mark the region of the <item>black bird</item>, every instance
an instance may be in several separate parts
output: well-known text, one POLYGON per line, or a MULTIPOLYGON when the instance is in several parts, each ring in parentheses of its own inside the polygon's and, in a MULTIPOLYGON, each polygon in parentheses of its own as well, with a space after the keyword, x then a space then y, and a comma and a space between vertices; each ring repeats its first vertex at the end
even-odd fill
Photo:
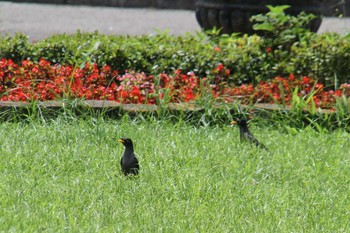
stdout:
POLYGON ((240 134, 240 138, 241 142, 246 141, 247 141, 253 144, 257 147, 260 147, 264 149, 267 149, 267 147, 258 141, 252 134, 249 130, 248 127, 248 121, 244 119, 236 119, 236 120, 231 122, 231 124, 235 124, 239 126, 240 134))
POLYGON ((125 149, 125 150, 121 159, 120 163, 122 171, 124 174, 125 175, 138 175, 139 171, 139 164, 135 154, 132 140, 128 138, 122 138, 117 141, 120 142, 124 145, 125 149))

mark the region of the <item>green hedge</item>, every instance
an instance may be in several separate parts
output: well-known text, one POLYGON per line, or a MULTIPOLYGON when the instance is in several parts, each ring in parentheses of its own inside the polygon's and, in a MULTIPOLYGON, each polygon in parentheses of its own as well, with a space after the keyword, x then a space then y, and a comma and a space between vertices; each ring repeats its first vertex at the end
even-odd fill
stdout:
POLYGON ((272 41, 258 36, 220 35, 216 32, 191 34, 187 34, 175 37, 166 33, 160 33, 148 36, 119 36, 101 35, 97 33, 84 33, 78 32, 72 35, 55 35, 49 38, 31 44, 25 35, 8 36, 0 37, 0 58, 12 59, 18 64, 24 59, 37 61, 42 57, 54 63, 81 66, 88 62, 95 62, 102 66, 107 64, 122 73, 126 70, 142 71, 148 74, 158 74, 162 72, 170 73, 177 69, 181 69, 185 72, 193 71, 200 76, 214 77, 214 70, 220 62, 232 71, 228 81, 236 84, 268 80, 277 76, 291 73, 310 76, 317 79, 328 87, 333 88, 339 84, 349 82, 350 76, 350 37, 331 33, 319 35, 309 32, 298 41, 294 41, 287 48, 278 44, 278 40, 272 41))

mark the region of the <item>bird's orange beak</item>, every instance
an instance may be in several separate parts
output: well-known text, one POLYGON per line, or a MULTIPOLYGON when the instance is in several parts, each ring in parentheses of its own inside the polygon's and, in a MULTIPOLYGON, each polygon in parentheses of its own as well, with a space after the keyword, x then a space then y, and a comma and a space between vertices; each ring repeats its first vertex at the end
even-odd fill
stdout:
POLYGON ((231 124, 237 124, 237 122, 236 121, 232 121, 232 122, 229 123, 231 124))
POLYGON ((124 140, 120 139, 118 139, 118 142, 124 143, 124 140))

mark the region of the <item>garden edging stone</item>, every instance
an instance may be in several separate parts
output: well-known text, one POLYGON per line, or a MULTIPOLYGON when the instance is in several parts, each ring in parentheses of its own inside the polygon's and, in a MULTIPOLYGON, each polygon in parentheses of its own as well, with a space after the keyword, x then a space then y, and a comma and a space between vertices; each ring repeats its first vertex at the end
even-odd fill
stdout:
MULTIPOLYGON (((36 104, 38 107, 49 108, 64 108, 70 105, 74 107, 82 106, 97 109, 106 109, 110 110, 114 109, 118 109, 125 112, 130 113, 155 112, 165 108, 171 111, 201 111, 205 109, 200 106, 190 102, 186 103, 170 103, 165 106, 160 106, 152 104, 148 105, 144 104, 124 104, 117 102, 113 101, 101 100, 82 100, 74 103, 66 101, 48 101, 26 102, 0 101, 0 109, 16 108, 27 108, 36 104)), ((253 106, 254 111, 288 111, 292 108, 288 106, 283 108, 276 104, 270 104, 258 103, 253 106)), ((316 112, 322 114, 331 114, 336 112, 332 110, 317 108, 316 112)), ((213 109, 224 109, 227 105, 223 103, 217 103, 213 105, 213 109)), ((242 108, 251 108, 252 106, 241 105, 242 108)))

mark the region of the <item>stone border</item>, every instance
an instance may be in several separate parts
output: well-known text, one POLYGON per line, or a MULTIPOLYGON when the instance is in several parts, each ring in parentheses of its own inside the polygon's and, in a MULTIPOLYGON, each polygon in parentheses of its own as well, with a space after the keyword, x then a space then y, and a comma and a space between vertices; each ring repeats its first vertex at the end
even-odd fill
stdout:
MULTIPOLYGON (((122 104, 114 101, 96 100, 82 100, 77 102, 76 106, 88 107, 96 109, 119 109, 126 112, 132 113, 151 112, 155 112, 161 109, 161 107, 156 105, 132 104, 122 104)), ((59 101, 39 101, 35 103, 29 102, 22 102, 0 101, 0 109, 9 108, 27 108, 35 104, 40 107, 47 108, 63 108, 71 102, 59 101)), ((201 111, 205 109, 193 103, 169 103, 165 108, 171 111, 201 111)), ((284 109, 275 104, 255 104, 253 109, 258 110, 274 111, 291 110, 291 106, 284 109)), ((324 114, 331 114, 336 112, 328 109, 317 109, 317 113, 324 114)), ((217 109, 224 108, 226 105, 223 103, 217 103, 212 107, 217 109)), ((250 108, 250 106, 242 105, 243 108, 250 108)))

